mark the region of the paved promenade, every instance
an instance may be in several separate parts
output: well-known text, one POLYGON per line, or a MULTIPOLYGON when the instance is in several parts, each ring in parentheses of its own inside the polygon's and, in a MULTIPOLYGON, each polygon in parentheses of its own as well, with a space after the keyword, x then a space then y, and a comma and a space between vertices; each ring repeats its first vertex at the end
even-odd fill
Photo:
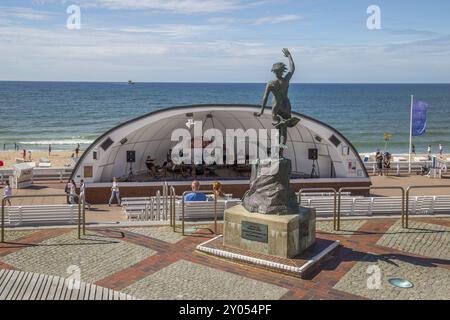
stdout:
POLYGON ((16 231, 7 231, 8 244, 0 244, 0 269, 16 270, 66 278, 71 277, 78 271, 80 281, 142 299, 444 299, 450 299, 450 257, 450 218, 429 218, 411 218, 411 229, 404 231, 400 226, 398 219, 378 219, 343 221, 341 232, 333 233, 330 222, 318 221, 318 230, 321 237, 340 241, 342 245, 335 255, 304 280, 230 262, 200 253, 195 250, 197 245, 211 238, 210 233, 200 230, 192 236, 184 237, 167 227, 99 228, 89 228, 86 235, 81 241, 76 239, 76 230, 64 228, 16 231), (391 278, 405 278, 414 284, 413 289, 400 289, 392 286, 387 282, 391 278))

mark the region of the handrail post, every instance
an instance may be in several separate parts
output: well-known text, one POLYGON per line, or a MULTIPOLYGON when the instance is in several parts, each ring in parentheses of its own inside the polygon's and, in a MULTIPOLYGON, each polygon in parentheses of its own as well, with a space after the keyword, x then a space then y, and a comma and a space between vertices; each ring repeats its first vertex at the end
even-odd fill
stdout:
POLYGON ((217 196, 214 196, 214 232, 217 236, 217 196))
POLYGON ((337 211, 336 213, 337 207, 337 193, 335 189, 334 194, 334 205, 333 216, 333 220, 334 230, 336 230, 336 217, 337 211))
POLYGON ((5 207, 6 199, 3 198, 2 200, 2 204, 1 206, 2 210, 1 215, 1 243, 4 243, 5 241, 5 211, 5 207))
POLYGON ((84 192, 81 200, 82 202, 82 209, 83 211, 82 210, 83 218, 83 234, 85 237, 86 233, 86 206, 85 195, 84 192))
POLYGON ((406 194, 406 209, 405 218, 404 222, 403 227, 404 228, 408 229, 409 227, 409 200, 411 187, 408 187, 406 194))
POLYGON ((341 197, 343 188, 342 187, 339 191, 338 198, 338 203, 337 216, 335 222, 335 231, 340 231, 340 225, 341 207, 341 197))
POLYGON ((185 214, 185 193, 187 192, 183 193, 182 202, 182 236, 185 236, 185 220, 184 222, 185 214))
POLYGON ((78 206, 78 238, 80 241, 81 237, 81 222, 82 218, 81 209, 81 201, 79 201, 78 206))

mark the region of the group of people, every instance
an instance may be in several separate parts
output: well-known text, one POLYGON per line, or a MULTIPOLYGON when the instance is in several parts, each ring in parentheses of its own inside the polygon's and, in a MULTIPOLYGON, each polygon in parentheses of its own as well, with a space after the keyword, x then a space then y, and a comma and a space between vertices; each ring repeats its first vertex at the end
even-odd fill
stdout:
MULTIPOLYGON (((200 181, 192 181, 191 188, 192 192, 185 196, 185 201, 191 202, 196 201, 207 201, 208 199, 206 195, 202 192, 200 192, 200 181)), ((120 190, 118 180, 114 176, 111 189, 111 195, 108 203, 110 207, 116 199, 117 202, 118 207, 121 205, 120 190)), ((222 184, 219 182, 215 182, 213 185, 213 196, 218 200, 227 198, 222 189, 222 184)), ((72 193, 72 190, 76 190, 76 186, 73 181, 70 193, 72 193)), ((84 182, 82 180, 83 189, 84 193, 84 182)))
POLYGON ((382 175, 388 176, 389 174, 389 170, 391 166, 391 162, 392 156, 389 152, 382 153, 381 151, 377 151, 376 156, 377 172, 379 176, 384 176, 382 175))
MULTIPOLYGON (((207 201, 208 199, 205 193, 199 191, 200 189, 200 182, 198 181, 193 181, 191 185, 191 188, 192 192, 186 195, 184 200, 188 202, 203 201, 207 201)), ((222 190, 222 184, 219 182, 215 182, 213 185, 213 196, 218 200, 225 199, 226 196, 222 190)))
POLYGON ((22 157, 24 162, 32 162, 32 154, 31 150, 29 150, 23 149, 22 152, 22 157), (28 154, 28 158, 27 156, 28 154))
MULTIPOLYGON (((429 160, 431 160, 432 152, 432 146, 430 143, 427 148, 427 152, 429 160)), ((444 155, 444 146, 441 144, 440 143, 438 147, 439 149, 439 155, 442 156, 444 155)), ((412 151, 411 149, 412 154, 416 155, 416 149, 415 145, 412 145, 412 151)))
MULTIPOLYGON (((85 194, 85 190, 86 186, 84 180, 81 180, 80 183, 79 194, 77 194, 77 186, 74 180, 71 180, 67 185, 65 190, 67 195, 68 203, 71 204, 78 204, 80 200, 84 198, 85 194)), ((90 205, 86 203, 87 206, 90 207, 90 205)))

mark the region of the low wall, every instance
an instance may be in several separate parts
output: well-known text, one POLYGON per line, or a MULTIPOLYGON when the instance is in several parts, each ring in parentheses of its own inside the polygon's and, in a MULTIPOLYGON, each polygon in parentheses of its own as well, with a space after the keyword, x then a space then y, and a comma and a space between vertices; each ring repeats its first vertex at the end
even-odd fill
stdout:
MULTIPOLYGON (((293 189, 297 192, 303 188, 334 188, 338 190, 343 187, 369 187, 371 184, 370 179, 366 178, 348 179, 315 179, 295 180, 291 181, 293 189)), ((146 197, 155 196, 158 190, 162 192, 163 182, 158 183, 124 183, 120 184, 120 194, 121 198, 126 197, 146 197)), ((91 204, 107 204, 111 194, 111 184, 100 183, 87 185, 86 190, 86 201, 91 204)), ((249 181, 224 181, 222 189, 224 193, 231 194, 237 198, 241 198, 249 189, 249 181)), ((183 192, 191 190, 190 182, 171 182, 170 185, 174 187, 177 195, 181 195, 183 192)), ((202 190, 212 190, 212 182, 202 182, 202 190)), ((354 191, 354 195, 369 195, 368 191, 354 191)))

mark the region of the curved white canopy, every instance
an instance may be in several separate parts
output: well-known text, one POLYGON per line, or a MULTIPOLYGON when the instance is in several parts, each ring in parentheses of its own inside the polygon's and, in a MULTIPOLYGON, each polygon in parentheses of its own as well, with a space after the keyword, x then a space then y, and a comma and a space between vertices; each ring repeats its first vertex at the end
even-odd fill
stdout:
MULTIPOLYGON (((258 106, 242 105, 201 105, 171 108, 151 113, 127 122, 112 129, 96 140, 85 152, 75 168, 72 178, 76 180, 83 179, 88 182, 109 182, 114 177, 122 177, 127 175, 129 170, 126 157, 127 151, 136 151, 136 162, 133 166, 133 173, 146 172, 145 160, 149 155, 156 160, 156 164, 161 165, 166 159, 168 151, 177 143, 171 141, 172 132, 176 129, 186 129, 186 122, 190 119, 203 122, 203 131, 213 128, 221 130, 225 138, 225 129, 273 129, 272 120, 270 109, 261 117, 255 117, 254 113, 260 110, 258 106)), ((322 178, 340 178, 369 177, 356 150, 347 139, 336 130, 323 123, 309 117, 299 114, 294 114, 301 119, 297 126, 288 130, 288 148, 284 155, 292 161, 292 168, 294 172, 308 174, 312 171, 313 161, 308 159, 308 149, 318 148, 319 159, 316 163, 316 173, 322 178)))

